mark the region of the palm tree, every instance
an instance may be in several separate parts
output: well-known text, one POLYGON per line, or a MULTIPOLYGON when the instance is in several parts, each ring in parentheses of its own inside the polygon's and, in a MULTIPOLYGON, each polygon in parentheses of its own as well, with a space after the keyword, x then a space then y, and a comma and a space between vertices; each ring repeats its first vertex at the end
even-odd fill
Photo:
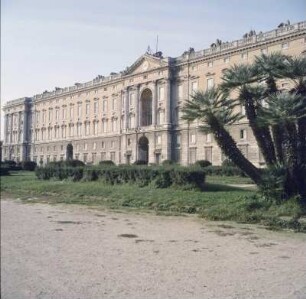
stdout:
POLYGON ((289 197, 298 193, 301 197, 303 202, 306 204, 305 173, 305 165, 300 163, 301 157, 300 158, 301 153, 305 158, 306 152, 300 152, 299 147, 300 140, 298 134, 298 122, 306 117, 306 105, 303 96, 296 93, 282 92, 284 93, 277 93, 270 95, 267 99, 268 107, 263 108, 259 117, 259 121, 265 126, 270 125, 270 126, 279 125, 284 129, 283 136, 284 136, 282 145, 284 152, 284 164, 288 172, 285 185, 285 192, 288 198, 289 197))
POLYGON ((188 121, 193 121, 197 119, 201 122, 201 130, 205 132, 212 132, 217 143, 225 155, 252 179, 256 184, 260 184, 261 180, 260 172, 241 152, 233 139, 225 127, 236 122, 241 118, 241 114, 234 113, 234 108, 238 105, 233 101, 228 99, 225 95, 220 93, 218 89, 213 88, 203 92, 196 92, 191 98, 191 100, 187 101, 183 108, 183 112, 184 114, 182 118, 188 121))
MULTIPOLYGON (((270 54, 263 54, 255 58, 254 66, 256 74, 257 80, 265 81, 267 87, 266 90, 266 96, 279 92, 278 91, 276 80, 283 77, 283 73, 286 69, 289 58, 290 57, 279 52, 275 52, 270 54)), ((272 132, 274 143, 275 150, 277 158, 280 164, 284 162, 282 143, 283 145, 283 129, 280 125, 276 124, 272 126, 272 132)))
POLYGON ((258 109, 262 100, 265 96, 263 88, 258 85, 253 84, 258 80, 257 75, 257 70, 254 66, 246 65, 235 65, 225 71, 223 77, 222 76, 223 82, 220 87, 225 93, 238 91, 238 100, 245 108, 246 115, 255 138, 262 153, 267 165, 273 165, 276 161, 275 151, 271 135, 268 127, 258 126, 257 119, 258 109))

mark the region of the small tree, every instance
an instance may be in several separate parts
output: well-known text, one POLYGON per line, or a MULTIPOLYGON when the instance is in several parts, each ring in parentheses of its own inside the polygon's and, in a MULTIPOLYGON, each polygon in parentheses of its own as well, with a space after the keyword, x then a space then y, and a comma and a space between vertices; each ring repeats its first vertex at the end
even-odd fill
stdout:
POLYGON ((70 142, 67 146, 66 151, 66 160, 69 161, 73 160, 73 147, 71 143, 70 142))

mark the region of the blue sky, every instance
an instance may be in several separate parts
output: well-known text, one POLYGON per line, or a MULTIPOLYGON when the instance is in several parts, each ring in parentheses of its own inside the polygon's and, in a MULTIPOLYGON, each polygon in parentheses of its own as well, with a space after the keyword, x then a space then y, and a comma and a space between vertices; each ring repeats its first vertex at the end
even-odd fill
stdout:
POLYGON ((104 75, 122 70, 144 53, 149 45, 154 49, 157 33, 159 37, 159 49, 167 56, 176 57, 190 47, 200 50, 206 48, 218 38, 224 41, 239 39, 246 32, 254 28, 257 32, 275 29, 279 23, 289 19, 292 23, 306 20, 306 0, 172 0, 106 0, 2 0, 1 6, 1 93, 2 105, 8 100, 40 93, 46 90, 53 90, 55 86, 63 87, 72 85, 76 82, 87 82, 99 74, 104 75))

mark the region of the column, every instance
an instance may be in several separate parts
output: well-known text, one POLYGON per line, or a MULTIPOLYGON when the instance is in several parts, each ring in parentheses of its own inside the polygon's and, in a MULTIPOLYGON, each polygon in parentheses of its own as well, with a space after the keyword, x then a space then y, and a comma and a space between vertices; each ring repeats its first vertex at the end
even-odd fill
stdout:
POLYGON ((140 92, 139 94, 140 88, 140 84, 137 85, 136 95, 136 99, 135 108, 136 106, 135 113, 135 121, 136 127, 140 127, 141 123, 140 122, 141 117, 140 116, 140 107, 141 103, 140 98, 140 92))
POLYGON ((4 144, 8 143, 7 136, 7 129, 8 131, 7 121, 8 119, 7 114, 5 114, 4 119, 4 144))
POLYGON ((153 126, 156 126, 157 122, 157 98, 158 94, 157 85, 157 80, 153 82, 154 84, 153 93, 152 97, 153 95, 152 104, 152 122, 153 126))
POLYGON ((165 114, 165 122, 168 127, 171 123, 171 82, 169 78, 166 82, 165 86, 166 90, 166 97, 165 114))
POLYGON ((124 92, 126 93, 124 94, 125 100, 125 116, 124 121, 125 119, 124 124, 124 129, 126 132, 128 127, 129 113, 129 96, 128 87, 127 87, 124 92))

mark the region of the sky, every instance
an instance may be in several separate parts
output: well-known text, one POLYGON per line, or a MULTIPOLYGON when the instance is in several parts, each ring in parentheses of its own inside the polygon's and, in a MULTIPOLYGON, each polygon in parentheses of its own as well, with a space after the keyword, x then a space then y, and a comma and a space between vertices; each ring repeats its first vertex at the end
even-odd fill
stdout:
POLYGON ((98 75, 108 76, 110 72, 118 72, 133 64, 150 47, 155 50, 157 34, 159 39, 158 48, 165 56, 177 57, 190 47, 200 50, 206 48, 218 38, 224 41, 240 39, 244 33, 251 30, 266 31, 274 29, 282 22, 289 20, 294 23, 306 20, 306 0, 150 0, 1 0, 1 106, 7 101, 26 96, 32 96, 54 88, 70 86, 77 82, 88 82, 98 75))

